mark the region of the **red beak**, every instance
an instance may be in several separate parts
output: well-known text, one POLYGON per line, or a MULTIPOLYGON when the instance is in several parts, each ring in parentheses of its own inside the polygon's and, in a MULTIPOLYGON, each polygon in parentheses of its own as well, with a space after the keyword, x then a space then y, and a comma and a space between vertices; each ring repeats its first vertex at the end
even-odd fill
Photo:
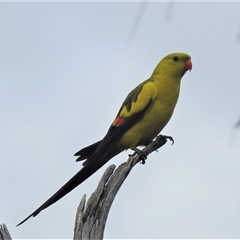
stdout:
POLYGON ((187 70, 191 71, 192 67, 192 63, 191 60, 187 60, 185 63, 185 71, 189 71, 187 70))

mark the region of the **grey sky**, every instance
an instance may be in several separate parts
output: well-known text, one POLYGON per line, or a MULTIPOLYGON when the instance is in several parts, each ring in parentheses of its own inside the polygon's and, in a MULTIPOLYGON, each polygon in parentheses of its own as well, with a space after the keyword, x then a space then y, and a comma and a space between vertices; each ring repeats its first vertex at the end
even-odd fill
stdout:
POLYGON ((113 159, 83 184, 61 200, 18 228, 14 227, 54 193, 81 168, 81 163, 75 163, 74 152, 102 138, 110 125, 127 93, 140 82, 148 78, 159 61, 166 55, 173 52, 186 52, 192 56, 193 70, 185 75, 182 82, 180 98, 172 119, 162 133, 173 136, 175 140, 175 145, 166 144, 158 153, 151 154, 144 166, 139 164, 130 175, 122 187, 113 205, 106 225, 105 238, 240 238, 240 173, 240 134, 233 127, 239 118, 240 96, 240 69, 239 65, 240 47, 239 35, 240 29, 240 3, 185 3, 175 2, 171 14, 172 20, 167 20, 169 2, 164 3, 148 3, 136 35, 130 42, 128 40, 140 3, 0 3, 0 89, 1 119, 0 124, 1 156, 0 177, 1 181, 0 222, 6 223, 13 238, 72 238, 76 209, 84 192, 89 196, 95 188, 105 168, 112 163, 117 165, 126 160, 128 152, 123 153, 113 159), (236 136, 231 144, 232 136, 236 136))

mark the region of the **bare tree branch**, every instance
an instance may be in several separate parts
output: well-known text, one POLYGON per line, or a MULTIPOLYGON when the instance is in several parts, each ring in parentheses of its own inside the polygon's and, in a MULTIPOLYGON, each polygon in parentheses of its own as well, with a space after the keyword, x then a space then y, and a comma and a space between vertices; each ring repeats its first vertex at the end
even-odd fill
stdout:
MULTIPOLYGON (((141 161, 145 164, 146 157, 152 152, 163 146, 169 140, 173 141, 172 137, 159 135, 159 136, 142 150, 143 151, 137 150, 133 155, 129 155, 129 159, 123 163, 115 170, 115 165, 110 165, 105 171, 95 191, 91 196, 86 203, 86 195, 83 196, 78 207, 75 220, 74 233, 74 239, 103 239, 104 231, 109 211, 118 191, 130 172, 137 163, 141 161)), ((5 224, 1 224, 0 227, 0 240, 12 240, 11 236, 5 224)))
MULTIPOLYGON (((135 156, 130 156, 127 162, 122 163, 114 172, 115 165, 109 166, 104 173, 95 191, 91 196, 85 206, 86 199, 86 195, 84 195, 78 207, 76 216, 74 234, 74 239, 103 239, 104 230, 109 212, 114 199, 121 186, 134 166, 141 161, 145 162, 138 153, 133 155, 135 156)), ((173 139, 170 137, 159 135, 156 140, 152 142, 146 147, 142 150, 143 156, 148 156, 152 152, 163 146, 169 138, 173 143, 173 139)))
POLYGON ((5 224, 3 222, 2 226, 0 223, 0 240, 11 240, 12 239, 10 234, 5 224))
POLYGON ((139 6, 139 8, 134 20, 133 27, 132 27, 130 32, 129 34, 128 41, 131 42, 134 38, 136 35, 142 19, 147 6, 148 2, 147 0, 143 0, 139 6))

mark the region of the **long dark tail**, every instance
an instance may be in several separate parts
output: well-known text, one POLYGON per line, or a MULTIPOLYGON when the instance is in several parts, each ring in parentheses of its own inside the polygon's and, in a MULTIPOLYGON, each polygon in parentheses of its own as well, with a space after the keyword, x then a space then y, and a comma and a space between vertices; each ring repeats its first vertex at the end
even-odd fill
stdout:
POLYGON ((74 154, 74 156, 80 156, 75 160, 77 161, 81 161, 89 158, 95 151, 101 142, 102 140, 99 141, 82 149, 74 154))
POLYGON ((36 210, 26 218, 17 225, 18 226, 22 224, 26 221, 31 217, 35 217, 37 215, 43 210, 56 202, 67 194, 88 178, 104 165, 109 160, 119 152, 108 152, 107 154, 103 154, 102 156, 93 157, 92 159, 90 156, 91 162, 92 163, 87 164, 63 186, 51 197, 36 210))

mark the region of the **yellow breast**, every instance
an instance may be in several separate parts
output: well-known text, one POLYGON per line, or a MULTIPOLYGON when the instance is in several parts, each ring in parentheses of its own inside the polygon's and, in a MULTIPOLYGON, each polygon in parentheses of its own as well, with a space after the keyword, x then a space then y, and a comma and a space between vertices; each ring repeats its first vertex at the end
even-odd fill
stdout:
POLYGON ((155 83, 157 90, 157 95, 151 107, 145 114, 142 119, 138 122, 122 136, 118 144, 121 149, 126 149, 131 148, 142 145, 146 145, 156 137, 162 130, 168 122, 172 115, 179 96, 179 87, 180 83, 175 82, 167 85, 163 83, 155 83))

